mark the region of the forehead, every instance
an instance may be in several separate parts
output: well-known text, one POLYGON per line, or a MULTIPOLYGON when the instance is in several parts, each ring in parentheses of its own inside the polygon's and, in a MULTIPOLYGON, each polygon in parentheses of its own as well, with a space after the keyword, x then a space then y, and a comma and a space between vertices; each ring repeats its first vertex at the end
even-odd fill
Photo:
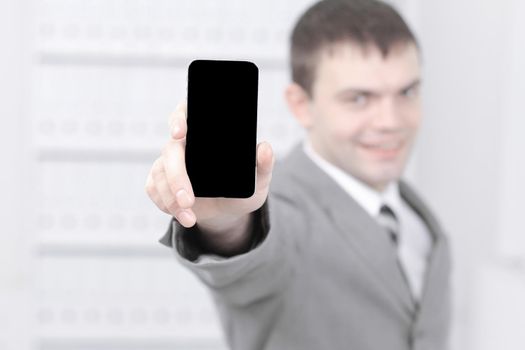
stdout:
POLYGON ((318 59, 313 86, 314 90, 319 89, 338 90, 348 88, 356 88, 382 92, 396 91, 420 78, 420 60, 418 48, 413 44, 401 44, 394 46, 385 57, 378 48, 374 46, 362 47, 356 44, 348 43, 341 43, 322 50, 318 59))

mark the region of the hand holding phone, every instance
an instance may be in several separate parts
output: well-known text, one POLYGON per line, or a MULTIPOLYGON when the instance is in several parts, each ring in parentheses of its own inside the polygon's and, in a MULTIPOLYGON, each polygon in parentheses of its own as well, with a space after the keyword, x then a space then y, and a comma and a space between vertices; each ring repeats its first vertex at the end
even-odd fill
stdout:
MULTIPOLYGON (((201 228, 210 232, 218 232, 217 238, 224 233, 231 236, 240 235, 246 226, 250 214, 262 206, 267 197, 272 174, 274 158, 271 146, 266 142, 259 143, 256 148, 256 162, 255 191, 249 198, 201 197, 195 196, 193 187, 186 169, 186 148, 189 129, 187 122, 187 103, 180 103, 170 118, 171 137, 162 151, 162 155, 155 161, 149 173, 146 183, 146 191, 151 199, 159 209, 175 217, 180 224, 186 227, 190 227, 198 223, 201 228)), ((218 171, 223 171, 228 162, 222 163, 217 163, 218 168, 206 175, 211 178, 216 175, 218 171)), ((224 240, 235 251, 234 245, 243 239, 237 240, 224 236, 224 240)), ((228 105, 236 105, 239 96, 230 96, 228 105)), ((214 147, 211 143, 209 147, 214 147)))

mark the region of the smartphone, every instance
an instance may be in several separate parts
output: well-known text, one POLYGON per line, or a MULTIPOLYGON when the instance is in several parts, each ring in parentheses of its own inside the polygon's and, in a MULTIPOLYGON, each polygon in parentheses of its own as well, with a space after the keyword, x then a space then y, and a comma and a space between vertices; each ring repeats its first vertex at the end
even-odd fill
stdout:
POLYGON ((193 60, 189 66, 188 71, 187 102, 187 131, 185 155, 186 167, 193 190, 196 197, 248 198, 255 193, 256 170, 257 114, 259 69, 254 63, 246 61, 216 60, 193 60))

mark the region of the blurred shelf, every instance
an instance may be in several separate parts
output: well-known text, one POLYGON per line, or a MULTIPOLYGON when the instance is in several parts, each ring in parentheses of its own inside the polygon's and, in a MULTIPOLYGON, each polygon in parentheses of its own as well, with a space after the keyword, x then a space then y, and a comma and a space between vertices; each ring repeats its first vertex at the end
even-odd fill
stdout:
POLYGON ((193 59, 241 59, 253 60, 261 69, 276 70, 280 70, 287 69, 288 63, 284 57, 280 58, 273 56, 239 53, 233 53, 226 57, 224 53, 208 53, 202 54, 196 53, 192 55, 160 54, 148 54, 133 52, 126 53, 94 52, 64 51, 44 51, 37 54, 36 62, 43 65, 61 65, 103 66, 130 67, 156 67, 163 68, 167 67, 182 68, 186 68, 193 59))
POLYGON ((38 255, 63 256, 73 257, 88 256, 104 256, 135 257, 150 257, 171 258, 173 255, 170 249, 157 242, 161 238, 154 236, 148 237, 135 234, 131 234, 127 236, 121 235, 114 235, 112 236, 100 234, 95 235, 91 234, 76 235, 55 233, 42 235, 37 239, 36 249, 38 255))
POLYGON ((137 163, 150 163, 160 155, 160 149, 129 148, 123 149, 109 147, 101 148, 97 147, 87 148, 60 148, 39 148, 35 150, 35 157, 37 161, 46 162, 99 162, 103 163, 108 162, 137 163))
POLYGON ((188 349, 201 350, 227 350, 221 338, 208 338, 188 339, 156 337, 151 339, 126 334, 122 338, 114 337, 107 338, 103 337, 90 337, 86 334, 79 334, 79 338, 70 337, 55 337, 46 335, 38 338, 38 349, 45 350, 49 349, 58 350, 85 350, 89 349, 106 350, 124 349, 129 350, 143 350, 141 349, 156 350, 188 349))

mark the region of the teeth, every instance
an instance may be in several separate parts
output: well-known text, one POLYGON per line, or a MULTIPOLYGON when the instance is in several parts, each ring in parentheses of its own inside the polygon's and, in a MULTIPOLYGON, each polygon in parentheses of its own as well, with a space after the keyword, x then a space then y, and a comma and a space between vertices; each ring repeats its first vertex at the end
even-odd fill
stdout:
POLYGON ((389 143, 381 144, 370 145, 366 145, 366 147, 373 148, 377 148, 383 150, 393 150, 399 148, 400 144, 399 142, 393 142, 389 143))
POLYGON ((397 149, 399 145, 399 143, 390 143, 388 144, 378 145, 378 148, 388 150, 393 149, 397 149))

